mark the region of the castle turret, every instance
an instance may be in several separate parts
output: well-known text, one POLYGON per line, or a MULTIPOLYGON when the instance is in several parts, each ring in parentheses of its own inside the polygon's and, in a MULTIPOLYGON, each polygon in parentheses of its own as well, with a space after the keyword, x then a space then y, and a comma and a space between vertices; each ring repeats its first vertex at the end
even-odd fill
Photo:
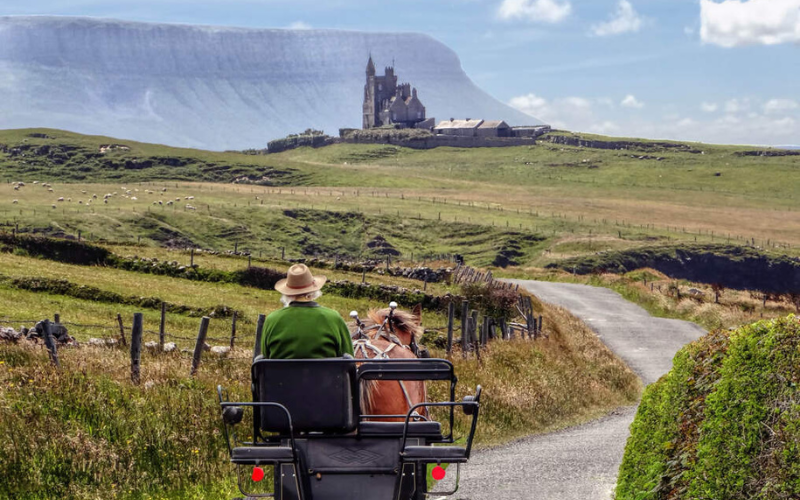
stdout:
POLYGON ((376 70, 372 59, 371 54, 370 54, 368 62, 366 69, 366 73, 368 77, 371 76, 375 76, 376 72, 376 70))

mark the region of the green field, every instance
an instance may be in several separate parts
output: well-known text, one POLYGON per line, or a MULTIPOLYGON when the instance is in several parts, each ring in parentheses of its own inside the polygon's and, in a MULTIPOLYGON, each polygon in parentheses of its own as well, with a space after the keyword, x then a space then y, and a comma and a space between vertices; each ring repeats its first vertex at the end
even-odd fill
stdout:
POLYGON ((275 258, 283 248, 292 257, 317 254, 362 257, 376 254, 366 245, 379 234, 407 258, 439 253, 462 253, 472 265, 542 265, 558 259, 600 251, 682 241, 747 243, 797 256, 800 243, 800 219, 797 214, 800 179, 800 156, 760 157, 736 155, 749 148, 692 144, 702 154, 670 149, 656 153, 644 141, 641 151, 580 148, 542 142, 527 147, 415 150, 383 145, 336 145, 318 149, 303 148, 274 155, 250 155, 189 150, 48 130, 0 131, 0 179, 0 221, 8 231, 18 223, 21 230, 94 238, 115 242, 233 250, 234 245, 275 258), (130 149, 100 153, 101 145, 123 144, 130 149), (11 182, 24 181, 27 185, 14 192, 11 182), (8 153, 27 146, 23 156, 8 153), (103 203, 104 194, 114 194, 107 204, 103 203), (51 182, 52 192, 40 186, 51 182))

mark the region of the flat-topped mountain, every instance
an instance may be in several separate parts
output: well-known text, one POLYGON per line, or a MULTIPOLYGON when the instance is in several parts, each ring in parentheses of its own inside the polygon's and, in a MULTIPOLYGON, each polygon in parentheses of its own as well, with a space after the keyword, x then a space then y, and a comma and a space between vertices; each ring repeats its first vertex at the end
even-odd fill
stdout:
POLYGON ((457 54, 443 44, 424 34, 391 34, 325 30, 256 29, 141 23, 87 18, 57 17, 0 17, 0 128, 51 127, 173 145, 217 149, 238 149, 264 146, 268 140, 310 128, 321 129, 334 135, 340 127, 361 127, 365 64, 371 53, 378 67, 394 64, 403 79, 415 85, 430 115, 439 119, 466 117, 506 120, 511 125, 539 124, 536 120, 501 103, 478 88, 462 70, 457 54))

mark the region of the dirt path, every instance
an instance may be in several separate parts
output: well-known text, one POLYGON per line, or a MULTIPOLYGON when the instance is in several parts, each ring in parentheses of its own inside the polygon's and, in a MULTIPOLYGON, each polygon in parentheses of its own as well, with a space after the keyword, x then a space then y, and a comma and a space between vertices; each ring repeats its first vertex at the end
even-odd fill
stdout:
MULTIPOLYGON (((463 474, 458 498, 468 500, 607 500, 611 498, 630 425, 635 415, 635 406, 618 410, 603 418, 578 427, 521 440, 508 445, 474 454, 463 474)), ((530 291, 544 301, 566 308, 589 325, 607 345, 641 377, 645 384, 651 383, 670 370, 673 356, 685 344, 703 335, 705 331, 693 323, 652 317, 643 309, 627 301, 611 290, 583 285, 511 280, 530 291)))

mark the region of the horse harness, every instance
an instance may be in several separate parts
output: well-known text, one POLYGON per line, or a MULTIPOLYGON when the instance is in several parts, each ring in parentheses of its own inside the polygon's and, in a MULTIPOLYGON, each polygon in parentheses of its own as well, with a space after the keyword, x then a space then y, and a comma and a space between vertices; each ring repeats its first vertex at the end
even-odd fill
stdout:
MULTIPOLYGON (((411 350, 417 357, 421 357, 419 353, 423 352, 416 343, 412 335, 410 346, 404 345, 394 333, 385 331, 383 323, 380 325, 374 325, 366 329, 359 328, 357 334, 352 337, 353 343, 354 357, 358 358, 359 352, 363 357, 363 359, 390 359, 389 354, 394 348, 398 346, 405 349, 411 350), (365 332, 372 330, 379 330, 380 332, 376 336, 388 341, 389 345, 386 349, 382 349, 372 344, 371 339, 365 332), (369 357, 369 352, 374 353, 374 357, 369 357)), ((403 381, 398 380, 401 389, 409 409, 414 406, 412 401, 403 381)), ((416 418, 425 419, 420 415, 415 411, 416 418)), ((427 350, 423 351, 427 354, 427 350)), ((426 400, 428 396, 424 396, 426 400)))

